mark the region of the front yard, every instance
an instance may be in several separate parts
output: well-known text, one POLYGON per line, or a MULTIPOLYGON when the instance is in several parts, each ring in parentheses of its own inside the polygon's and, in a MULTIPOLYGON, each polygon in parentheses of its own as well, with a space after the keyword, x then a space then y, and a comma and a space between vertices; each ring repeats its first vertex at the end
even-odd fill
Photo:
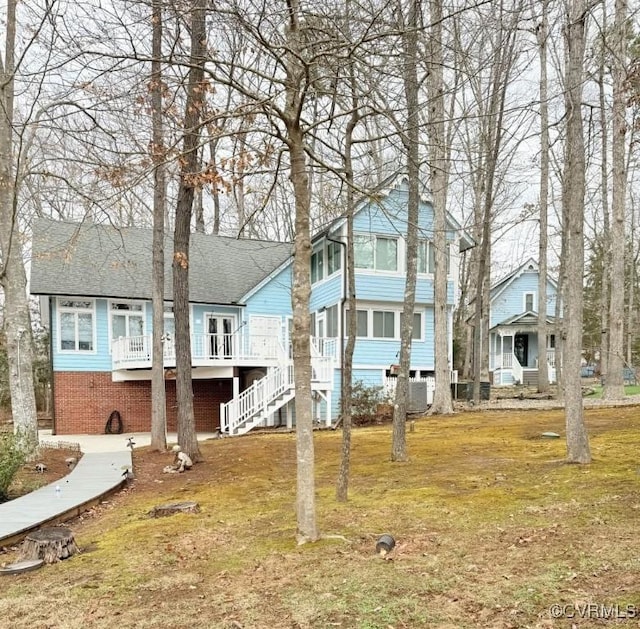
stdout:
MULTIPOLYGON (((603 627, 602 615, 616 612, 624 626, 640 627, 640 555, 638 551, 640 415, 638 407, 587 410, 594 463, 584 467, 564 465, 565 440, 542 438, 543 431, 564 434, 561 411, 503 411, 464 413, 450 418, 421 418, 407 435, 411 460, 403 464, 390 463, 390 426, 358 429, 354 435, 350 500, 346 505, 334 501, 334 484, 339 463, 340 433, 327 431, 316 433, 318 522, 327 539, 297 548, 295 541, 295 435, 259 434, 207 442, 203 448, 206 461, 183 475, 162 475, 162 469, 172 457, 140 450, 133 452, 138 481, 89 515, 69 523, 84 554, 18 577, 0 577, 0 616, 9 628, 147 628, 182 627, 266 629, 339 627, 365 629, 414 628, 603 627), (201 506, 201 513, 150 520, 146 513, 157 504, 195 499, 201 506), (388 561, 375 554, 376 541, 383 532, 393 535, 398 543, 388 561)), ((15 559, 15 553, 0 555, 2 563, 15 559)))

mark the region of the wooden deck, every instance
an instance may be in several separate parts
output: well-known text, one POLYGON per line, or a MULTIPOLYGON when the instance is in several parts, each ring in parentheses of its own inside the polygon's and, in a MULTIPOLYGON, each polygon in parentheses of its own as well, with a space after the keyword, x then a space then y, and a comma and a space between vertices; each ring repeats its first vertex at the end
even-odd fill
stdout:
POLYGON ((59 481, 41 488, 31 493, 0 505, 0 546, 8 546, 21 540, 29 531, 45 524, 52 524, 72 518, 95 505, 106 495, 118 489, 125 481, 123 472, 132 465, 131 451, 123 447, 122 451, 85 453, 71 473, 59 481), (56 491, 58 485, 60 490, 56 491))

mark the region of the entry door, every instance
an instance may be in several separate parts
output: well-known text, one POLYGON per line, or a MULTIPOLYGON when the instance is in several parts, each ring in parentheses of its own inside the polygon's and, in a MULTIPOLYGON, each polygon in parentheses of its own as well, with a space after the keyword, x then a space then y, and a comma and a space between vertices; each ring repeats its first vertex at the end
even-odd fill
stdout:
POLYGON ((270 316, 254 316, 250 317, 250 328, 251 352, 252 356, 258 356, 266 358, 273 358, 278 356, 278 344, 281 337, 281 331, 282 322, 280 317, 270 316))
POLYGON ((524 334, 516 334, 514 341, 514 353, 521 366, 526 367, 528 364, 528 335, 524 334))
POLYGON ((209 353, 209 358, 230 358, 233 353, 233 336, 235 325, 235 317, 220 315, 207 315, 207 326, 209 353))

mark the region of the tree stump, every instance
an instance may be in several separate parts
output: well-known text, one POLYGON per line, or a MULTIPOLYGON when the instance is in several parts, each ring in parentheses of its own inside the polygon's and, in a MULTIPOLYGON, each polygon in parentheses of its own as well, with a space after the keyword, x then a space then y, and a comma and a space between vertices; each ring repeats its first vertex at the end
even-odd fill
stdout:
POLYGON ((27 535, 23 543, 21 550, 21 558, 24 560, 31 560, 42 559, 45 563, 50 564, 67 558, 79 552, 79 548, 76 544, 72 531, 68 528, 64 527, 50 527, 37 530, 27 535))
POLYGON ((156 506, 149 512, 150 516, 155 518, 169 516, 178 513, 198 513, 200 510, 198 502, 189 501, 185 501, 187 502, 172 503, 156 506))

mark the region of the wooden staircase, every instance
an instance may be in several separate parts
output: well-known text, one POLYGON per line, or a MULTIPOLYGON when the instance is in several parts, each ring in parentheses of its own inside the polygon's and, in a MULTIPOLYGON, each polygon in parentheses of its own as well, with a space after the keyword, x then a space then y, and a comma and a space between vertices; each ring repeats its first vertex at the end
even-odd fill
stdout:
MULTIPOLYGON (((242 435, 259 426, 270 425, 275 413, 295 397, 294 371, 293 362, 284 358, 285 354, 282 350, 280 366, 270 367, 266 376, 258 380, 228 402, 220 405, 220 431, 230 436, 242 435)), ((336 339, 318 339, 312 338, 311 345, 312 389, 330 406, 328 395, 333 387, 333 375, 337 348, 336 339)), ((331 421, 328 415, 327 422, 331 421)))
POLYGON ((293 371, 293 365, 289 364, 279 367, 271 368, 265 377, 258 380, 237 396, 228 402, 221 404, 220 411, 221 432, 230 436, 236 436, 245 434, 253 428, 266 423, 273 414, 288 403, 295 395, 293 371))

